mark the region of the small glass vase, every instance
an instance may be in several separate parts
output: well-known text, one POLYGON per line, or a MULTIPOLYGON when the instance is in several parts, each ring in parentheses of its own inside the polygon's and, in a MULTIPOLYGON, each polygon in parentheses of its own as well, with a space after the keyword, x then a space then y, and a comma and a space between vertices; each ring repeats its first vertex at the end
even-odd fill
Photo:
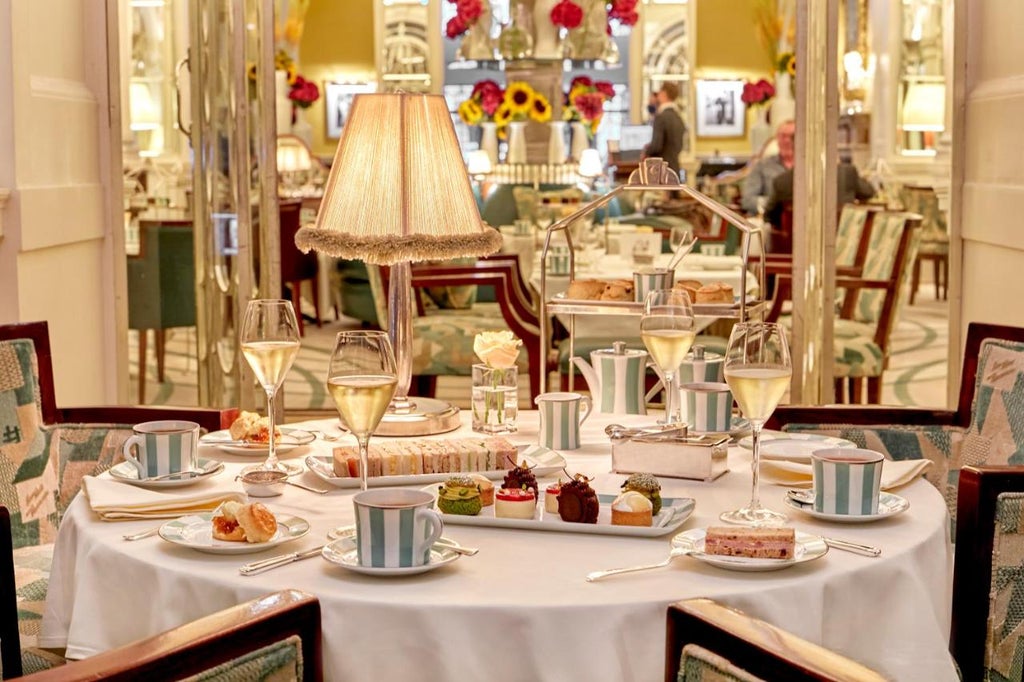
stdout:
POLYGON ((511 433, 517 431, 518 397, 518 367, 504 368, 495 368, 479 363, 472 366, 472 431, 490 434, 511 433))

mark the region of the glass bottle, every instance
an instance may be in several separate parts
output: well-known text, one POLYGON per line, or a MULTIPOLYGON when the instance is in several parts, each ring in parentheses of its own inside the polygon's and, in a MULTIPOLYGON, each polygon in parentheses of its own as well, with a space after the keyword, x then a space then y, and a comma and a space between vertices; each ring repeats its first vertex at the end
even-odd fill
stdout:
POLYGON ((506 60, 527 59, 533 55, 532 16, 524 3, 518 2, 516 6, 510 23, 504 25, 498 39, 498 49, 502 58, 506 60))

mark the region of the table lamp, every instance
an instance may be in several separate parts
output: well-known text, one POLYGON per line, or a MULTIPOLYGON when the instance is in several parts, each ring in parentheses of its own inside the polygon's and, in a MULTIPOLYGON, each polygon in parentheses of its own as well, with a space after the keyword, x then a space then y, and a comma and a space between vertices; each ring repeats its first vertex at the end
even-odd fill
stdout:
POLYGON ((913 82, 908 85, 907 92, 903 105, 902 128, 907 131, 927 131, 938 132, 944 130, 945 86, 941 83, 913 82))
POLYGON ((284 135, 277 138, 276 155, 277 170, 280 177, 283 188, 288 191, 294 190, 301 186, 305 174, 312 170, 312 164, 309 150, 301 140, 295 136, 289 135, 284 135))
POLYGON ((460 427, 458 408, 440 400, 408 396, 412 365, 411 317, 412 313, 411 262, 483 256, 497 252, 503 243, 499 232, 482 223, 450 114, 443 96, 405 93, 357 94, 328 178, 316 223, 299 230, 294 241, 304 252, 314 249, 333 256, 391 266, 388 296, 388 327, 398 366, 398 382, 394 398, 376 433, 383 435, 420 435, 448 431, 460 427))

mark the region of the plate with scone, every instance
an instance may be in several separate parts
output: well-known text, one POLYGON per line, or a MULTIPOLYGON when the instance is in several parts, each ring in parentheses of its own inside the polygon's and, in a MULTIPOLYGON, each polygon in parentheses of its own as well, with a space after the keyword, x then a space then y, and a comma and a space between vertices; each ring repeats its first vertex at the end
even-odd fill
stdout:
MULTIPOLYGON (((243 411, 228 429, 208 433, 200 438, 200 445, 216 447, 232 454, 247 456, 267 456, 269 447, 269 419, 255 413, 243 411)), ((315 441, 315 434, 304 430, 285 427, 275 427, 277 453, 284 453, 315 441)))
POLYGON ((188 515, 165 523, 158 531, 159 536, 169 542, 211 554, 240 554, 260 552, 300 538, 309 533, 309 523, 302 518, 285 514, 275 514, 261 503, 246 504, 230 501, 223 504, 213 512, 188 515))

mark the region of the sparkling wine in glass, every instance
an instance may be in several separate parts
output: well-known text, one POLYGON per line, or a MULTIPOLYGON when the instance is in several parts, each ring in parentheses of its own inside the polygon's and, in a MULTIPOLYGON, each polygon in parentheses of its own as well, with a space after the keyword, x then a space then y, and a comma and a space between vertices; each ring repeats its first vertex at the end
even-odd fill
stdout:
POLYGON ((397 368, 391 343, 386 331, 352 331, 338 333, 328 370, 327 387, 335 403, 344 426, 357 438, 360 463, 359 469, 361 490, 367 489, 369 439, 387 410, 395 391, 397 383, 397 368))
POLYGON ((278 462, 276 451, 277 445, 274 402, 275 396, 294 360, 300 347, 297 321, 291 302, 277 299, 256 299, 248 303, 243 322, 240 341, 243 354, 266 393, 269 424, 268 456, 261 468, 282 470, 294 473, 293 468, 278 462))
POLYGON ((771 415, 789 387, 792 374, 792 365, 784 328, 774 323, 748 322, 735 324, 729 340, 724 369, 725 377, 744 417, 748 419, 752 428, 752 495, 748 505, 739 509, 722 513, 720 517, 725 522, 742 525, 779 525, 787 520, 786 515, 760 506, 759 498, 760 434, 764 424, 771 415))
POLYGON ((666 424, 682 423, 679 377, 678 371, 696 337, 694 313, 688 293, 683 290, 663 289, 649 292, 645 299, 640 325, 641 337, 652 358, 661 370, 664 378, 666 401, 666 424))

